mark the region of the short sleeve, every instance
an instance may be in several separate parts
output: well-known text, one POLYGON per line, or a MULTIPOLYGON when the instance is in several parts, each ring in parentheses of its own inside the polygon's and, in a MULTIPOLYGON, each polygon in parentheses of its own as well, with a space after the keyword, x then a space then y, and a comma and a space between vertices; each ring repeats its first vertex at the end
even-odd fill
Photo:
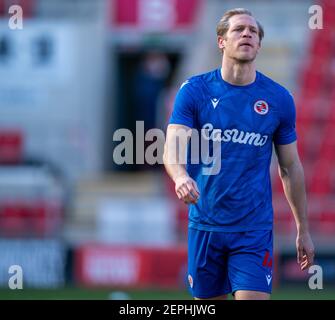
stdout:
POLYGON ((194 122, 194 100, 191 91, 189 81, 185 81, 181 86, 177 94, 175 99, 174 106, 171 117, 170 116, 169 124, 177 124, 184 125, 188 127, 193 128, 194 122))
POLYGON ((283 98, 281 103, 279 112, 280 116, 280 123, 274 135, 274 144, 278 145, 282 145, 289 144, 293 142, 297 139, 296 128, 296 110, 294 100, 291 94, 286 91, 283 98))

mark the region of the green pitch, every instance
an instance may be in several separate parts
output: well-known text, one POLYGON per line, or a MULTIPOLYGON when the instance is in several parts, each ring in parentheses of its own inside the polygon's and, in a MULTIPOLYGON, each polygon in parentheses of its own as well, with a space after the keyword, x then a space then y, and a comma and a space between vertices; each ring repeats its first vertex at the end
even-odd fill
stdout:
MULTIPOLYGON (((20 299, 31 300, 86 300, 98 300, 117 299, 122 300, 126 299, 153 300, 190 300, 191 296, 185 291, 142 290, 103 289, 71 288, 63 288, 65 289, 45 290, 40 290, 26 289, 18 290, 0 289, 0 300, 16 300, 20 299)), ((311 290, 306 286, 287 286, 274 290, 271 300, 335 300, 335 286, 330 287, 326 287, 322 290, 311 290)))

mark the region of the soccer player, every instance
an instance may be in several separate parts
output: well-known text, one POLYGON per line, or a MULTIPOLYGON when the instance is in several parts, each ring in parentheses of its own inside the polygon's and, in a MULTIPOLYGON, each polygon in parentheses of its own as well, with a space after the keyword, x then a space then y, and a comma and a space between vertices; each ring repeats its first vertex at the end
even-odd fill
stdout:
POLYGON ((222 64, 220 68, 204 74, 192 77, 183 83, 177 95, 167 131, 164 155, 164 164, 169 176, 174 180, 177 197, 189 206, 188 251, 188 277, 190 289, 195 299, 225 299, 228 293, 233 293, 236 300, 251 299, 256 300, 269 299, 272 290, 273 242, 273 218, 272 195, 270 177, 270 166, 273 144, 278 158, 279 172, 284 188, 285 194, 295 219, 297 230, 296 245, 298 262, 303 271, 313 264, 314 248, 310 234, 306 212, 306 196, 303 170, 297 151, 295 123, 295 107, 292 95, 282 86, 256 70, 255 59, 260 49, 264 31, 261 25, 248 10, 239 8, 225 13, 217 26, 217 44, 222 53, 222 64), (191 139, 180 139, 180 130, 188 134, 196 130, 205 141, 211 142, 207 159, 215 153, 214 162, 219 158, 219 169, 211 174, 203 170, 209 167, 203 156, 198 163, 191 162, 191 139), (181 161, 187 151, 187 166, 181 161), (218 142, 219 152, 214 150, 218 142))

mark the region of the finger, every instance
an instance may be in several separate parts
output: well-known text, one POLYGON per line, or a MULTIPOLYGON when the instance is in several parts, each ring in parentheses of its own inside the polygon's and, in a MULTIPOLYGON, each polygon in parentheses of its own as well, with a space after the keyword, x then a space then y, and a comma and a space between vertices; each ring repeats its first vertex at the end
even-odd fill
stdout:
POLYGON ((314 254, 312 253, 307 253, 309 254, 304 254, 302 261, 303 262, 307 261, 311 266, 314 262, 314 254))
POLYGON ((200 196, 200 192, 198 188, 197 183, 193 181, 192 184, 198 195, 198 198, 200 196))
POLYGON ((179 194, 181 196, 181 200, 182 198, 183 200, 186 195, 181 185, 180 187, 178 187, 176 191, 178 195, 179 194))
POLYGON ((197 190, 193 189, 189 191, 190 194, 195 202, 198 200, 199 196, 199 194, 195 191, 197 190))
POLYGON ((308 262, 308 258, 306 254, 304 254, 301 259, 300 264, 307 262, 308 262))
POLYGON ((300 263, 304 260, 303 259, 304 252, 302 248, 298 247, 297 250, 297 262, 300 263))
POLYGON ((300 263, 300 265, 308 263, 308 261, 307 256, 305 259, 304 257, 300 263))
POLYGON ((301 270, 305 270, 309 268, 311 265, 308 261, 305 261, 305 262, 301 264, 301 270))
POLYGON ((188 191, 188 195, 190 199, 191 202, 196 203, 198 199, 198 194, 197 192, 191 183, 187 183, 186 186, 186 187, 188 191))
POLYGON ((183 193, 183 199, 187 204, 194 201, 187 187, 186 186, 182 186, 181 189, 183 193))
POLYGON ((196 197, 198 197, 199 193, 198 192, 194 186, 192 182, 187 182, 186 187, 188 188, 189 192, 190 192, 196 197))
POLYGON ((183 197, 181 192, 178 190, 177 189, 176 193, 178 197, 179 200, 182 200, 183 197))
POLYGON ((177 191, 178 196, 179 194, 179 199, 185 203, 185 204, 189 204, 188 203, 187 193, 183 187, 179 187, 177 191))
POLYGON ((308 261, 306 261, 300 264, 300 266, 301 270, 305 270, 308 264, 308 261))
POLYGON ((308 259, 306 255, 305 257, 301 263, 300 264, 301 268, 306 269, 306 267, 311 265, 309 260, 308 259))

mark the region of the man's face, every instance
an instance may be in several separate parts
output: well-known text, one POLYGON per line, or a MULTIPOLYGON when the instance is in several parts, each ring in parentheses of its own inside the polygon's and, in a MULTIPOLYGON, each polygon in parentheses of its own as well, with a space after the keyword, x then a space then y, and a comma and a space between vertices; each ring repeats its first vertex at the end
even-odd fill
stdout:
POLYGON ((240 62, 250 62, 254 60, 260 48, 260 42, 258 28, 257 24, 254 18, 248 15, 243 14, 239 15, 236 15, 230 18, 229 21, 230 26, 227 32, 223 37, 221 36, 218 37, 218 42, 219 48, 224 50, 224 55, 240 62))

